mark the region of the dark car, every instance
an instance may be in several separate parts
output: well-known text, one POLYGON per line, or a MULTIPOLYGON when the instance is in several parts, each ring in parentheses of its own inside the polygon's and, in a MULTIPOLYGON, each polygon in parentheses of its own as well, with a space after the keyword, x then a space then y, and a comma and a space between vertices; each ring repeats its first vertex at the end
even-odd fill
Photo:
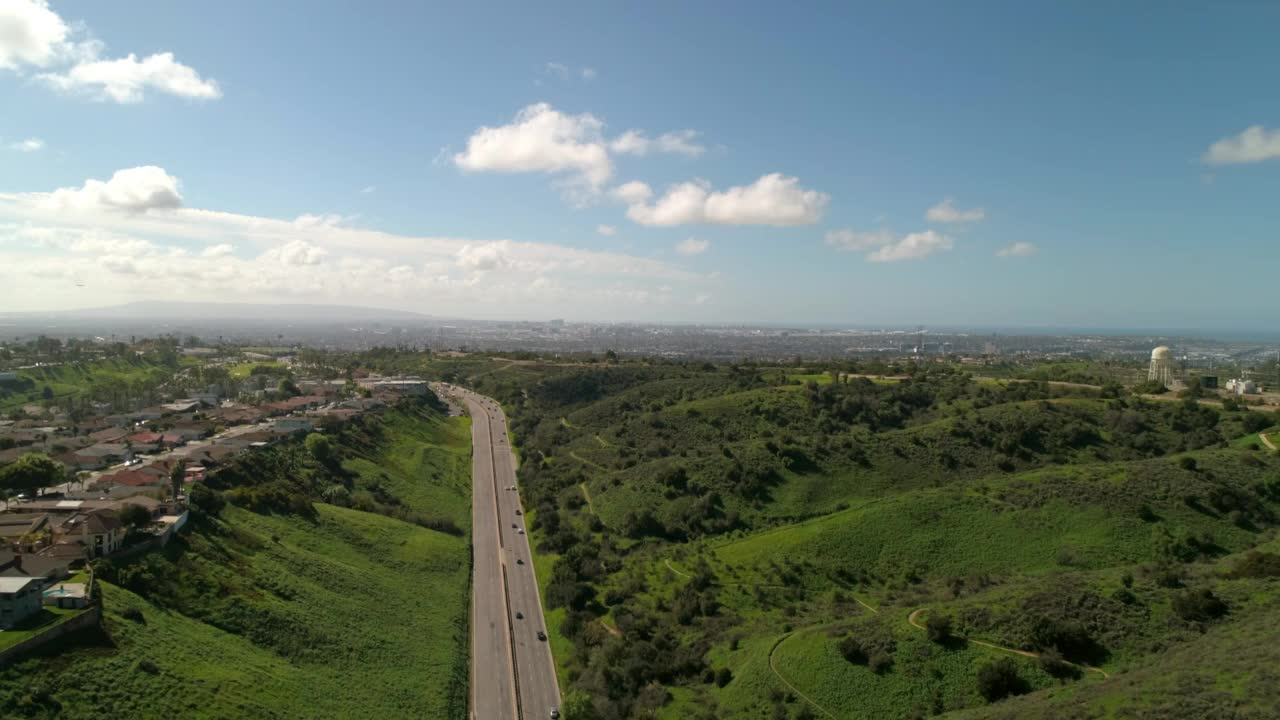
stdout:
POLYGON ((517 558, 517 561, 516 561, 518 565, 522 565, 525 563, 524 562, 522 558, 517 558))
POLYGON ((519 611, 518 610, 515 614, 516 619, 523 619, 523 613, 519 611))
POLYGON ((516 509, 515 512, 516 515, 522 515, 522 511, 520 509, 516 509))
POLYGON ((537 636, 540 641, 546 641, 547 637, 545 633, 545 632, 541 630, 537 632, 537 636))

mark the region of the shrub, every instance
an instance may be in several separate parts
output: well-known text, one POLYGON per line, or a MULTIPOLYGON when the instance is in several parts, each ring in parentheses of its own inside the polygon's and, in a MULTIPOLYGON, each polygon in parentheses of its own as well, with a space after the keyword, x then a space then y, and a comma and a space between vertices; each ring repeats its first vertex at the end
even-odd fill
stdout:
POLYGON ((1178 463, 1179 467, 1187 471, 1196 471, 1198 466, 1196 459, 1189 456, 1184 456, 1178 459, 1178 463))
POLYGON ((1172 606, 1175 613, 1183 620, 1189 622, 1207 622, 1225 615, 1228 611, 1228 606, 1208 588, 1201 588, 1187 590, 1177 594, 1172 598, 1172 606))
POLYGON ((731 682, 733 678, 733 674, 729 668, 725 667, 726 668, 721 668, 716 672, 715 679, 717 687, 723 688, 731 682))
POLYGON ((994 702, 1009 696, 1022 694, 1028 691, 1027 683, 1019 675, 1016 663, 1011 658, 1001 658, 983 666, 978 672, 977 681, 979 693, 989 702, 994 702))
POLYGON ((140 624, 146 624, 145 617, 141 610, 135 607, 128 607, 121 614, 122 617, 133 622, 140 624))
POLYGON ((1266 552, 1252 551, 1230 571, 1226 575, 1231 578, 1257 578, 1280 577, 1280 554, 1266 552))
POLYGON ((926 622, 926 633, 929 640, 938 643, 943 643, 950 639, 952 635, 952 622, 950 616, 940 615, 931 615, 926 622))

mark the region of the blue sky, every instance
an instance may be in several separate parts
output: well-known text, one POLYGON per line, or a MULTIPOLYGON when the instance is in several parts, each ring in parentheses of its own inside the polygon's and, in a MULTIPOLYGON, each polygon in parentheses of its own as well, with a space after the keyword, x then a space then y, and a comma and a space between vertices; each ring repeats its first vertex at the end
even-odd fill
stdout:
POLYGON ((417 3, 0 2, 0 310, 71 308, 142 299, 342 302, 475 317, 627 320, 1192 327, 1274 325, 1273 285, 1280 260, 1280 95, 1273 91, 1280 53, 1274 38, 1280 7, 1265 3, 1108 7, 1103 4, 959 3, 813 4, 798 8, 776 3, 519 4, 426 8, 417 3))

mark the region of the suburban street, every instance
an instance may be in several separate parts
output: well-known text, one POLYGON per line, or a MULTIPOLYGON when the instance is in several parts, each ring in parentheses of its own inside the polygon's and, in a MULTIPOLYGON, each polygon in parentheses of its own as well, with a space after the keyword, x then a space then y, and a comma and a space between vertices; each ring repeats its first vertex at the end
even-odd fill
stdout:
POLYGON ((492 400, 458 388, 449 388, 453 396, 466 402, 472 418, 473 461, 473 513, 472 702, 472 717, 478 720, 514 718, 549 718, 559 708, 560 696, 549 642, 537 638, 546 628, 518 491, 514 491, 516 463, 506 431, 506 419, 500 407, 492 400))

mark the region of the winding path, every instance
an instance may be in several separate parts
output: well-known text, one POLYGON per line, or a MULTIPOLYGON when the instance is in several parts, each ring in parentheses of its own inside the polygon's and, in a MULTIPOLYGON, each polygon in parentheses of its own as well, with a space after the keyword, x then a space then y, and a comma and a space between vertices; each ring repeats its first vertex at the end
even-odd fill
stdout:
POLYGON ((1260 432, 1259 437, 1265 446, 1271 450, 1276 452, 1277 447, 1271 440, 1265 432, 1260 432))
MULTIPOLYGON (((998 645, 976 639, 964 638, 966 642, 991 649, 1038 660, 1042 655, 1036 652, 1016 649, 998 645)), ((1105 680, 1111 676, 1100 668, 1088 665, 1063 660, 1062 662, 1075 668, 1100 674, 1105 680)), ((924 612, 926 608, 917 608, 908 617, 908 623, 913 627, 923 631, 928 629, 918 621, 919 615, 924 612)))

